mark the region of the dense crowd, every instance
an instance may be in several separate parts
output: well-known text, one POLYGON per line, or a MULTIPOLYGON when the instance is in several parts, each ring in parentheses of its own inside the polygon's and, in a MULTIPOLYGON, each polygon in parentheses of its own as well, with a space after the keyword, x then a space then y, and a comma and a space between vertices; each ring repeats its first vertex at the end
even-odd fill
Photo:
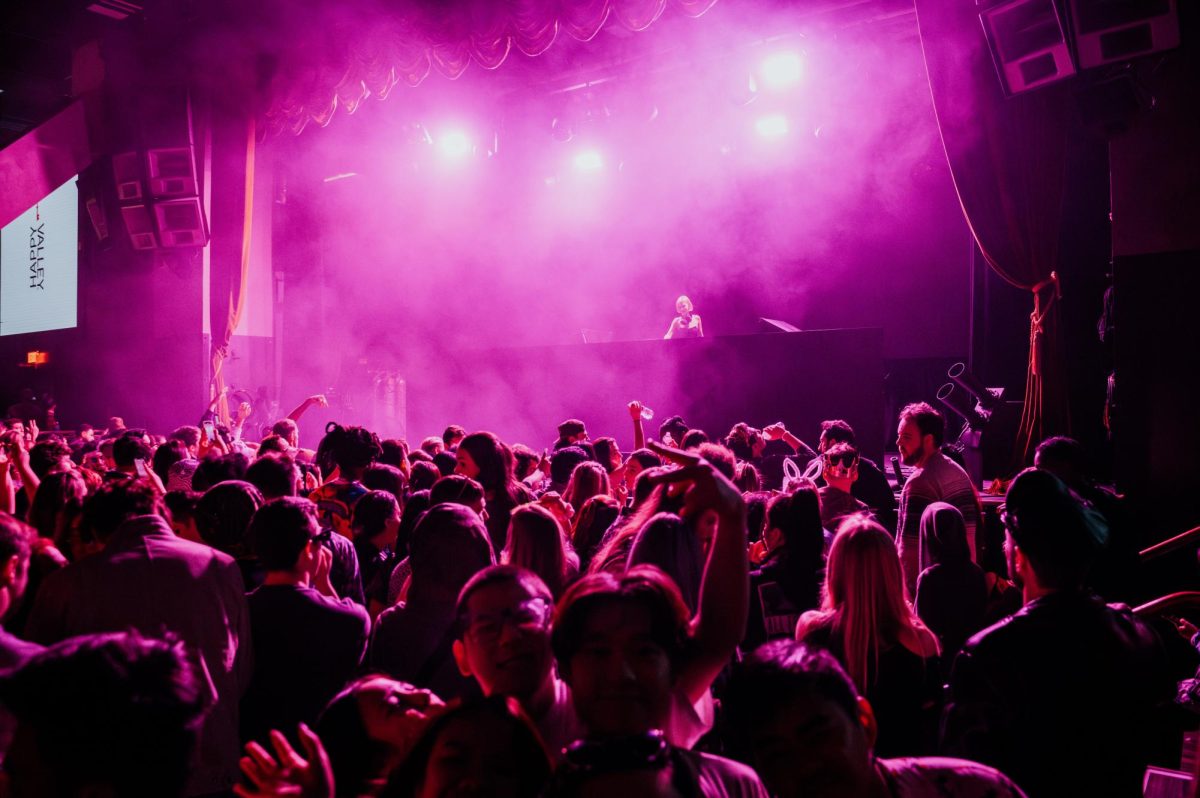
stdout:
POLYGON ((288 417, 252 434, 245 405, 225 425, 213 414, 162 437, 112 419, 106 430, 40 431, 30 418, 9 418, 0 445, 0 739, 9 791, 14 796, 438 796, 990 796, 1135 795, 1175 692, 1163 637, 1123 605, 1134 576, 1136 548, 1120 497, 1087 478, 1087 457, 1070 438, 1050 438, 1006 490, 1001 551, 989 551, 980 493, 944 445, 945 420, 926 403, 903 408, 895 442, 909 473, 895 490, 877 464, 862 455, 846 421, 824 421, 814 447, 780 424, 737 424, 720 440, 669 417, 647 441, 640 403, 630 402, 632 448, 625 453, 614 437, 591 438, 582 420, 563 421, 552 446, 508 444, 491 432, 452 427, 416 445, 330 422, 316 451, 298 447, 300 415, 324 399, 313 396, 288 417))

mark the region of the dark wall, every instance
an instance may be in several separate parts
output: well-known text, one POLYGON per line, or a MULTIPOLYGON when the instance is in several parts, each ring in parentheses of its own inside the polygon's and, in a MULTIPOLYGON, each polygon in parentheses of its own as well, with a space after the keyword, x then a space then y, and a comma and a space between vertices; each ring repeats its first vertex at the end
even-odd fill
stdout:
POLYGON ((638 398, 655 411, 655 418, 645 424, 648 436, 655 437, 661 420, 676 414, 717 438, 741 420, 759 426, 781 421, 800 437, 815 446, 821 419, 844 418, 854 426, 865 455, 880 458, 884 446, 882 332, 879 328, 739 336, 675 341, 646 341, 490 350, 465 355, 441 373, 408 380, 409 429, 439 431, 449 423, 461 423, 469 429, 493 429, 507 440, 547 446, 556 438, 555 424, 572 416, 585 420, 593 437, 613 434, 624 449, 632 444, 631 424, 625 403, 638 398))

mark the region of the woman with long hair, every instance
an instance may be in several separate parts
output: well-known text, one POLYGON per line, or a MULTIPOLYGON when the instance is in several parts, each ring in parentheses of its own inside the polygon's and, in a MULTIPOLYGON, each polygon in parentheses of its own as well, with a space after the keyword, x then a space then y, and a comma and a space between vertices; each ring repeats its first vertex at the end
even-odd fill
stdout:
POLYGON ((550 511, 536 504, 530 504, 516 508, 512 513, 506 546, 498 559, 502 563, 524 568, 538 575, 549 588, 556 600, 568 584, 579 572, 579 557, 573 552, 558 521, 550 511))
POLYGON ((610 481, 607 473, 602 465, 593 461, 584 461, 574 467, 562 498, 572 506, 577 515, 587 500, 596 495, 611 495, 610 481))
POLYGON ((940 684, 938 638, 916 617, 907 596, 901 563, 893 538, 878 524, 862 516, 851 516, 841 525, 831 546, 821 609, 802 614, 796 629, 796 640, 825 648, 838 658, 875 710, 880 731, 875 750, 882 757, 930 754, 936 730, 940 684))
POLYGON ((611 496, 598 495, 586 500, 579 514, 575 518, 571 535, 571 542, 580 559, 580 570, 586 570, 593 556, 600 546, 605 535, 620 516, 620 503, 611 496))
POLYGON ((815 609, 820 605, 822 584, 824 576, 824 532, 821 522, 817 487, 811 480, 802 480, 792 493, 774 495, 767 503, 762 541, 765 557, 760 567, 750 573, 750 610, 743 650, 749 652, 770 638, 791 635, 801 613, 815 609))
POLYGON ((487 528, 495 551, 502 551, 505 545, 511 513, 516 507, 534 500, 534 496, 528 487, 516 480, 514 473, 514 460, 511 449, 492 432, 482 431, 469 434, 461 440, 455 454, 456 460, 455 473, 474 479, 483 487, 488 511, 487 528))

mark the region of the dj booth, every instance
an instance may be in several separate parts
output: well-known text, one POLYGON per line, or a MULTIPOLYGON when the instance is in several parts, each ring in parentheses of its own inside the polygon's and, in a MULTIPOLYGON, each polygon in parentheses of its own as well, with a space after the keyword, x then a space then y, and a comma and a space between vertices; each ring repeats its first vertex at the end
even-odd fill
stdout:
POLYGON ((815 447, 821 419, 843 418, 855 428, 863 454, 879 461, 888 433, 884 412, 882 329, 867 328, 774 333, 677 340, 647 340, 465 351, 442 368, 407 377, 406 423, 412 445, 421 435, 438 434, 448 423, 459 423, 469 430, 491 429, 507 440, 540 448, 554 442, 557 423, 570 417, 583 420, 592 436, 614 435, 623 451, 632 446, 631 420, 625 406, 634 399, 653 409, 655 418, 644 423, 647 437, 656 438, 660 422, 673 414, 717 438, 741 420, 759 428, 778 421, 815 447))

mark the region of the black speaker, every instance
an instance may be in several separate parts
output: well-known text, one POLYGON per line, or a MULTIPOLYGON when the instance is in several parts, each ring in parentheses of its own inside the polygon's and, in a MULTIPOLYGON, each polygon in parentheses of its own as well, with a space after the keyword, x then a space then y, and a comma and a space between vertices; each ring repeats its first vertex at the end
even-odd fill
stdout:
POLYGON ((1071 17, 1079 66, 1084 69, 1127 60, 1151 53, 1177 47, 1180 43, 1180 30, 1177 12, 1177 0, 1070 0, 1071 17))
POLYGON ((1006 94, 1012 95, 1063 80, 1076 72, 1063 24, 1054 0, 1010 0, 984 10, 980 15, 981 21, 997 71, 1006 94))

